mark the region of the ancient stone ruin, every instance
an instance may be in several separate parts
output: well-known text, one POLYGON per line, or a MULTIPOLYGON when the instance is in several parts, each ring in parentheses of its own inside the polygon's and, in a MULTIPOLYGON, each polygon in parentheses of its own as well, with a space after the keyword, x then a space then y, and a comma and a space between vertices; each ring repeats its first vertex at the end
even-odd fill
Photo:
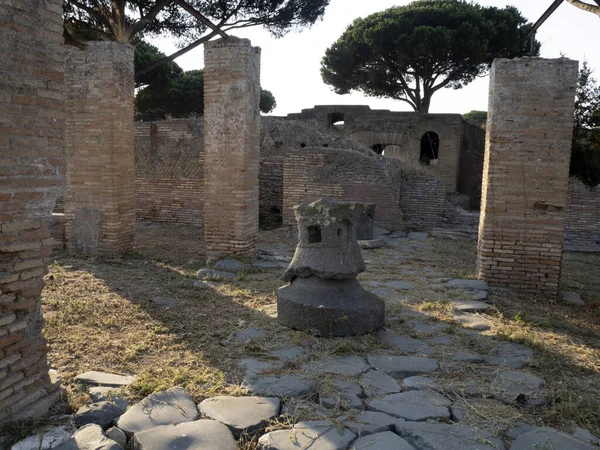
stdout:
POLYGON ((316 330, 317 334, 324 336, 346 336, 367 333, 377 330, 383 326, 385 303, 375 295, 363 289, 355 278, 366 269, 356 237, 356 225, 366 206, 358 203, 319 200, 310 204, 301 204, 294 208, 298 224, 298 243, 294 257, 290 265, 284 273, 283 280, 291 283, 277 290, 277 303, 278 319, 281 324, 300 330, 316 330))

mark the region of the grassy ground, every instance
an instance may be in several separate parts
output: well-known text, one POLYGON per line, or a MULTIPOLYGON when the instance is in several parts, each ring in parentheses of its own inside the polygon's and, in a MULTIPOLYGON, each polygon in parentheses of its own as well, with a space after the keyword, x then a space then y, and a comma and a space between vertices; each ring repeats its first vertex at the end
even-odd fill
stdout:
MULTIPOLYGON (((50 345, 49 362, 62 375, 69 392, 69 405, 75 409, 86 400, 74 383, 74 375, 89 370, 136 374, 137 380, 131 390, 131 400, 138 400, 155 391, 178 385, 190 391, 197 401, 216 394, 240 394, 241 371, 237 364, 239 358, 265 356, 268 349, 287 344, 302 344, 321 354, 367 353, 386 346, 375 336, 354 338, 320 339, 280 327, 276 321, 275 289, 282 284, 277 270, 242 273, 235 282, 225 283, 214 290, 194 287, 195 272, 205 264, 200 236, 196 229, 145 224, 138 227, 136 251, 121 259, 86 257, 57 253, 48 273, 43 294, 44 333, 50 345), (243 345, 234 339, 235 332, 248 327, 263 328, 268 333, 266 338, 243 345), (158 306, 151 299, 165 297, 176 301, 171 307, 158 306)), ((521 297, 502 291, 494 291, 490 297, 495 307, 488 318, 494 326, 483 336, 522 343, 533 348, 536 356, 531 371, 545 379, 552 404, 533 413, 526 413, 485 400, 466 399, 467 422, 508 424, 520 420, 566 428, 578 425, 600 432, 600 277, 600 255, 566 254, 564 264, 563 286, 578 291, 587 302, 584 307, 575 307, 547 300, 521 297)), ((408 312, 423 313, 451 323, 449 301, 460 293, 427 286, 419 271, 425 268, 437 270, 450 277, 475 278, 475 243, 465 240, 435 240, 427 250, 413 252, 403 264, 407 265, 406 273, 399 277, 397 267, 385 259, 390 249, 365 251, 369 270, 360 276, 361 282, 399 278, 413 282, 416 286, 394 305, 388 305, 387 325, 399 331, 411 332, 405 324, 408 312)), ((295 236, 288 229, 261 233, 262 243, 286 242, 292 244, 295 236)), ((473 344, 467 336, 456 344, 456 350, 469 350, 473 344)))

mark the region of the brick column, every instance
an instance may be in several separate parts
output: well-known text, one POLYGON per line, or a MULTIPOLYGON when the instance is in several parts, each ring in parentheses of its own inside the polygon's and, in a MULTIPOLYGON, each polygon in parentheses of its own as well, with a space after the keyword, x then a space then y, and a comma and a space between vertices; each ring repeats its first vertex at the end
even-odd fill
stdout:
POLYGON ((65 199, 66 235, 68 248, 78 251, 117 254, 133 248, 135 225, 135 187, 133 108, 134 84, 133 47, 110 41, 97 42, 88 42, 84 50, 73 47, 67 47, 66 62, 67 109, 66 134, 67 164, 67 190, 65 199))
POLYGON ((563 235, 573 123, 574 100, 578 66, 577 62, 566 59, 523 58, 512 60, 499 59, 493 62, 490 80, 489 108, 484 165, 478 249, 478 277, 496 286, 509 287, 521 292, 557 296, 563 249, 563 235))
POLYGON ((0 2, 0 52, 2 59, 0 66, 0 422, 38 416, 46 412, 60 391, 49 380, 45 341, 41 335, 42 323, 40 296, 52 242, 49 231, 49 223, 54 204, 64 187, 64 67, 61 53, 62 43, 62 0, 14 0, 0 2))
POLYGON ((205 162, 204 166, 205 182, 204 237, 208 257, 212 260, 227 256, 251 259, 255 258, 258 227, 260 124, 259 101, 260 97, 260 48, 252 47, 249 40, 231 37, 205 43, 204 91, 205 162))

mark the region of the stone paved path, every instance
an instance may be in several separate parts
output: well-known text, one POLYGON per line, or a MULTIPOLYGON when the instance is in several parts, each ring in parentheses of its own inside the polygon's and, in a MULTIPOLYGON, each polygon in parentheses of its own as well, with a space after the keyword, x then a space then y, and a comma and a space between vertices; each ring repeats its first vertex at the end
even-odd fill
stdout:
MULTIPOLYGON (((240 359, 239 366, 244 375, 240 385, 242 397, 216 396, 195 405, 190 394, 179 387, 156 393, 128 409, 110 389, 90 388, 96 402, 85 407, 74 416, 74 423, 84 426, 71 435, 71 429, 63 428, 54 432, 47 448, 72 449, 92 448, 117 450, 132 445, 135 449, 152 450, 178 449, 221 450, 235 449, 240 436, 254 435, 260 449, 285 450, 289 449, 334 450, 356 449, 443 450, 531 449, 584 450, 599 448, 600 439, 579 428, 571 434, 521 423, 506 429, 465 420, 471 402, 483 400, 499 408, 514 408, 515 415, 547 405, 545 381, 534 374, 529 367, 534 351, 520 344, 497 340, 484 333, 489 328, 486 314, 494 307, 489 301, 487 285, 475 280, 451 279, 437 269, 406 263, 431 245, 422 232, 406 238, 400 233, 385 238, 386 247, 363 252, 369 270, 359 278, 364 287, 384 298, 389 312, 387 326, 371 339, 378 343, 359 353, 349 347, 341 354, 322 353, 318 345, 279 344, 267 349, 263 357, 240 359), (423 307, 420 311, 405 307, 415 291, 451 299, 447 303, 456 324, 437 321, 423 307), (278 423, 274 430, 266 432, 265 425, 278 423), (290 417, 298 417, 295 423, 288 423, 290 417)), ((293 246, 280 245, 265 248, 260 252, 263 270, 282 270, 293 254, 293 246)), ((132 378, 93 373, 78 378, 89 385, 120 387, 132 382, 132 378)), ((268 331, 250 327, 239 331, 235 337, 241 345, 257 340, 269 341, 268 331)), ((228 280, 231 276, 203 271, 198 275, 214 280, 201 288, 209 289, 228 280)), ((247 268, 227 260, 216 268, 231 274, 247 268)), ((12 448, 21 450, 37 448, 22 443, 12 448)))

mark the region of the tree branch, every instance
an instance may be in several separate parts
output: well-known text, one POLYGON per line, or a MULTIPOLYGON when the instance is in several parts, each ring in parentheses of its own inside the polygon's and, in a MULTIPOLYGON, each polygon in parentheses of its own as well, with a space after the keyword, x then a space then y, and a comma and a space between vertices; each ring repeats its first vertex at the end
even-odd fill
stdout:
POLYGON ((567 2, 576 7, 585 11, 590 12, 599 16, 600 18, 600 1, 594 0, 594 2, 598 4, 596 5, 592 5, 584 2, 580 0, 567 0, 567 2))
POLYGON ((141 16, 140 20, 133 25, 130 30, 131 37, 138 33, 141 29, 154 19, 164 8, 170 4, 174 0, 161 0, 156 3, 148 12, 145 16, 141 16))

